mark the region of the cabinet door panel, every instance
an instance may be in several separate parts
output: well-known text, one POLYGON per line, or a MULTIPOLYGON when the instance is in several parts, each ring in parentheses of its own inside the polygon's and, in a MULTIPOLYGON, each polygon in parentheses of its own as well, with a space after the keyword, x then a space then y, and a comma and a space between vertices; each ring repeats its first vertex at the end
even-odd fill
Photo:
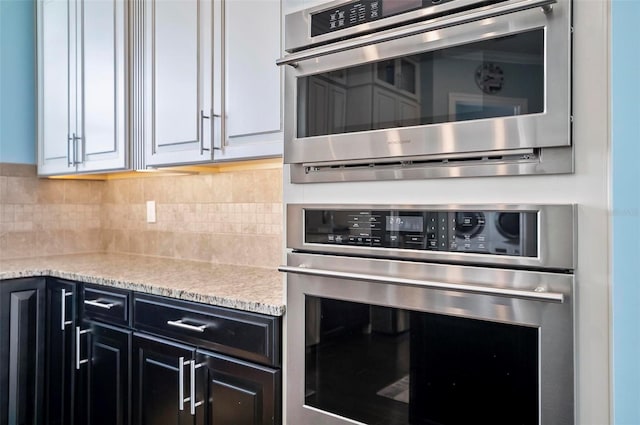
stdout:
POLYGON ((145 117, 146 159, 149 165, 165 165, 204 161, 211 158, 210 143, 203 142, 210 139, 210 120, 201 116, 210 117, 211 109, 212 53, 211 49, 212 25, 211 0, 151 0, 144 3, 145 37, 144 47, 146 107, 145 117))
POLYGON ((80 114, 76 131, 81 138, 79 148, 79 152, 82 158, 78 171, 90 171, 123 168, 126 160, 125 143, 125 62, 126 58, 125 45, 125 2, 121 0, 110 0, 98 1, 87 0, 77 3, 81 9, 80 20, 81 30, 78 34, 77 43, 78 58, 81 64, 80 77, 82 114, 80 114))
POLYGON ((82 402, 87 408, 86 416, 88 425, 128 425, 130 421, 130 369, 131 331, 93 322, 85 322, 85 328, 90 329, 89 336, 89 361, 86 366, 87 372, 84 376, 85 382, 81 387, 85 389, 86 399, 82 402))
POLYGON ((46 174, 67 173, 75 170, 75 165, 70 162, 69 153, 70 146, 68 138, 70 134, 70 88, 69 84, 70 60, 69 54, 70 44, 69 18, 73 12, 72 5, 68 0, 52 0, 50 1, 38 1, 38 18, 39 22, 38 53, 38 111, 39 125, 38 140, 39 174, 46 174))
POLYGON ((44 279, 22 279, 14 283, 3 283, 2 292, 0 296, 0 360, 2 365, 0 376, 0 423, 15 424, 37 424, 42 422, 42 412, 44 373, 44 312, 45 306, 44 279))
POLYGON ((230 0, 225 3, 226 33, 227 98, 226 107, 228 119, 228 137, 279 131, 280 127, 280 69, 274 64, 280 53, 280 8, 278 0, 230 0), (251 37, 247 36, 247 28, 251 28, 251 37), (255 45, 258 39, 260 45, 255 45))
POLYGON ((190 414, 188 403, 180 400, 180 389, 182 388, 183 399, 189 397, 189 362, 194 356, 194 350, 187 346, 140 334, 134 334, 133 347, 133 404, 134 412, 133 423, 137 425, 153 425, 157 424, 170 425, 174 424, 178 425, 195 424, 195 417, 190 414), (181 358, 183 362, 183 374, 180 373, 180 362, 181 358))
POLYGON ((47 400, 47 424, 52 425, 73 425, 75 421, 74 409, 75 373, 74 362, 75 336, 74 331, 76 324, 76 303, 75 284, 54 279, 47 282, 47 352, 46 360, 47 366, 46 388, 47 400))
MULTIPOLYGON (((198 351, 198 363, 206 366, 206 387, 204 391, 207 395, 206 425, 276 425, 281 423, 281 379, 279 370, 262 366, 220 355, 203 351, 198 351)), ((202 415, 205 410, 197 410, 198 415, 202 415)))

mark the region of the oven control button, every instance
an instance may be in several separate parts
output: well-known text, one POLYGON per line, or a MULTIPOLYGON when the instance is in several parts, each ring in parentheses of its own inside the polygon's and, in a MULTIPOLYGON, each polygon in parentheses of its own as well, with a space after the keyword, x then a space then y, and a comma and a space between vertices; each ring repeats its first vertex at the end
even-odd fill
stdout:
POLYGON ((422 244, 424 240, 424 236, 418 236, 414 235, 412 236, 408 236, 405 238, 405 242, 407 243, 414 244, 422 244))
POLYGON ((343 236, 339 235, 336 235, 335 239, 336 243, 342 243, 343 241, 343 236))
POLYGON ((335 235, 329 234, 328 236, 327 234, 328 242, 330 243, 334 243, 336 242, 336 238, 335 235))
POLYGON ((381 238, 374 237, 373 239, 372 237, 372 244, 375 246, 380 246, 382 245, 382 241, 381 238))
POLYGON ((355 244, 357 242, 357 238, 355 236, 351 236, 348 238, 348 242, 351 244, 355 244))

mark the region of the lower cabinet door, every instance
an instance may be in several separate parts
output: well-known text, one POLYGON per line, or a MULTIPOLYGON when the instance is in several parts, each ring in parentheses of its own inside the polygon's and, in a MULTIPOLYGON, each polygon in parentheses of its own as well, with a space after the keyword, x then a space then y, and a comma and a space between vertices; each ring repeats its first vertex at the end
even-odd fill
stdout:
POLYGON ((191 393, 190 367, 195 356, 195 348, 139 333, 133 333, 133 352, 132 356, 133 366, 133 394, 132 392, 133 415, 132 424, 137 425, 195 425, 195 416, 191 412, 189 404, 191 393))
POLYGON ((43 423, 42 410, 43 405, 45 342, 44 326, 45 322, 45 280, 38 278, 30 278, 3 282, 0 286, 0 424, 19 425, 37 425, 43 423))
POLYGON ((221 355, 199 350, 196 359, 196 374, 197 401, 206 400, 202 406, 196 408, 198 424, 215 425, 281 425, 281 381, 280 370, 263 366, 221 355))
POLYGON ((76 387, 75 363, 76 315, 77 286, 74 282, 58 279, 47 279, 46 300, 47 317, 46 358, 46 425, 84 425, 77 422, 74 414, 76 387))
POLYGON ((130 405, 131 369, 131 363, 130 359, 132 331, 95 322, 84 321, 82 329, 86 331, 86 339, 82 339, 81 356, 87 355, 79 360, 88 359, 79 365, 78 376, 79 380, 77 402, 79 422, 88 425, 129 425, 131 421, 130 405))

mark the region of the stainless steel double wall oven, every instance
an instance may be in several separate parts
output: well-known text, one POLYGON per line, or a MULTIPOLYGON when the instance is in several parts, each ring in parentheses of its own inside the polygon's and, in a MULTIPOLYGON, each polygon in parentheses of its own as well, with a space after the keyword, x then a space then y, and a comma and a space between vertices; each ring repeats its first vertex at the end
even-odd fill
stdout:
MULTIPOLYGON (((449 425, 574 424, 574 341, 575 205, 462 204, 456 196, 448 205, 428 205, 427 195, 406 196, 407 205, 388 205, 382 193, 376 194, 375 183, 345 186, 368 204, 307 204, 294 190, 287 206, 287 265, 280 268, 287 273, 286 419, 288 424, 449 425)), ((571 1, 560 0, 341 0, 293 13, 285 18, 285 55, 278 63, 285 66, 285 163, 290 165, 291 184, 307 183, 308 193, 325 183, 372 180, 400 180, 384 183, 385 191, 407 179, 573 173, 571 90, 571 1)), ((522 188, 513 184, 521 200, 522 188)))
POLYGON ((285 56, 278 63, 285 66, 285 162, 292 164, 292 182, 307 182, 528 174, 566 173, 573 172, 571 94, 571 3, 566 0, 349 0, 329 3, 286 16, 285 56))
POLYGON ((476 205, 454 206, 329 205, 290 205, 288 209, 287 266, 280 267, 287 275, 286 415, 288 424, 451 425, 574 424, 574 342, 573 337, 574 263, 574 207, 569 205, 476 205))

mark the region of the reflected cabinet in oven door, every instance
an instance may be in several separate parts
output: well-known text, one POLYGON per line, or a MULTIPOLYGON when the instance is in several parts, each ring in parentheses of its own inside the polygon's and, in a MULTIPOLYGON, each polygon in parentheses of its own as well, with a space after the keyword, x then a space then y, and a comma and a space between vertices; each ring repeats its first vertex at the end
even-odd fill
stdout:
POLYGON ((290 54, 280 62, 292 65, 286 67, 286 111, 285 163, 305 163, 388 160, 395 157, 462 154, 570 146, 570 48, 571 44, 570 2, 562 1, 541 8, 531 1, 501 3, 463 15, 453 15, 290 54))
MULTIPOLYGON (((541 276, 537 283, 548 286, 556 298, 528 298, 528 291, 516 290, 477 292, 438 289, 395 283, 392 277, 388 283, 360 280, 362 276, 338 277, 322 277, 323 270, 311 270, 311 274, 288 273, 288 325, 287 422, 300 424, 439 425, 515 425, 574 424, 573 387, 573 329, 570 276, 541 276)), ((517 272, 507 272, 517 281, 522 281, 517 272)))

